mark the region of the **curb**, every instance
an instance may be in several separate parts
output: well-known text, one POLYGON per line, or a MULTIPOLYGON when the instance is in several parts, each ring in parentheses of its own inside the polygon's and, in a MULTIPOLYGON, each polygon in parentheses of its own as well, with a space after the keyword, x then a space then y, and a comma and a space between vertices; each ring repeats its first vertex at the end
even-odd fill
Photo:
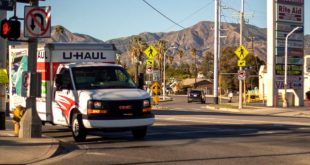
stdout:
POLYGON ((46 160, 52 157, 53 157, 60 147, 60 143, 58 140, 42 135, 42 138, 19 138, 15 136, 14 135, 13 131, 9 130, 1 130, 0 133, 1 145, 0 152, 6 154, 2 154, 0 162, 0 164, 26 164, 37 163, 41 161, 46 160))
POLYGON ((236 112, 242 112, 238 109, 224 108, 218 108, 210 106, 207 105, 205 108, 211 110, 219 110, 223 111, 236 112))

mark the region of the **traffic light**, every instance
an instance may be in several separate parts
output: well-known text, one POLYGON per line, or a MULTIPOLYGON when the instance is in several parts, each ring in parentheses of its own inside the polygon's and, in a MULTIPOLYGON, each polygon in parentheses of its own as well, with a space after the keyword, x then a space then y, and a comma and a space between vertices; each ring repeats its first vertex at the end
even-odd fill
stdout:
POLYGON ((20 36, 20 29, 21 25, 19 21, 17 20, 9 20, 5 19, 1 21, 0 33, 1 37, 11 39, 15 39, 15 40, 19 38, 20 36))

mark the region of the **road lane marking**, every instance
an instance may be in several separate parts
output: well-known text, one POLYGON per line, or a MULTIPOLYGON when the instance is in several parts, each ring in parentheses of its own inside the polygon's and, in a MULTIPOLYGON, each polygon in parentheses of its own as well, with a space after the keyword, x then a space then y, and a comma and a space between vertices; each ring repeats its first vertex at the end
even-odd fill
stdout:
POLYGON ((186 134, 191 135, 189 134, 206 133, 215 133, 213 132, 219 133, 223 133, 234 132, 238 133, 243 132, 256 132, 259 130, 257 129, 239 129, 241 128, 235 129, 231 129, 215 128, 211 128, 210 130, 196 131, 171 131, 167 132, 167 131, 150 132, 146 135, 150 136, 163 135, 161 134, 168 135, 166 134, 175 135, 179 135, 186 134))
POLYGON ((186 116, 168 117, 163 116, 165 115, 160 115, 162 116, 156 118, 157 121, 163 120, 166 121, 175 121, 184 122, 203 123, 211 123, 224 124, 222 123, 231 124, 273 124, 292 125, 297 125, 310 126, 310 123, 301 122, 291 121, 274 121, 262 120, 238 119, 225 119, 221 118, 205 117, 199 117, 195 116, 195 117, 190 116, 186 116))

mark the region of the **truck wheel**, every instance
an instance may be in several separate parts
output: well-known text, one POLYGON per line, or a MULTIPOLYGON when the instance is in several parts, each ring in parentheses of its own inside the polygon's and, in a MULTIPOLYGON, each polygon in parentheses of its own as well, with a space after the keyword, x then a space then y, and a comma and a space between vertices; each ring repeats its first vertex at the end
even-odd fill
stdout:
POLYGON ((82 122, 81 114, 80 116, 77 112, 76 114, 74 114, 72 118, 72 123, 71 121, 72 125, 71 124, 72 133, 73 137, 76 142, 82 142, 86 140, 86 134, 87 136, 86 130, 82 122))
POLYGON ((147 131, 147 127, 142 127, 144 128, 140 128, 134 129, 133 128, 132 133, 135 139, 144 139, 144 138, 146 135, 147 131))

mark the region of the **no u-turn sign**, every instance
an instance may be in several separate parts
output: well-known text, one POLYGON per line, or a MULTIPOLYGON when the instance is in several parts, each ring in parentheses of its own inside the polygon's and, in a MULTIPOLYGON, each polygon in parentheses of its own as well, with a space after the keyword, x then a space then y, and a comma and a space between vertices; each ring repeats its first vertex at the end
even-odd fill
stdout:
POLYGON ((51 7, 49 6, 43 7, 39 7, 25 6, 24 21, 24 36, 27 37, 42 38, 46 38, 51 36, 51 13, 50 15, 51 7))

